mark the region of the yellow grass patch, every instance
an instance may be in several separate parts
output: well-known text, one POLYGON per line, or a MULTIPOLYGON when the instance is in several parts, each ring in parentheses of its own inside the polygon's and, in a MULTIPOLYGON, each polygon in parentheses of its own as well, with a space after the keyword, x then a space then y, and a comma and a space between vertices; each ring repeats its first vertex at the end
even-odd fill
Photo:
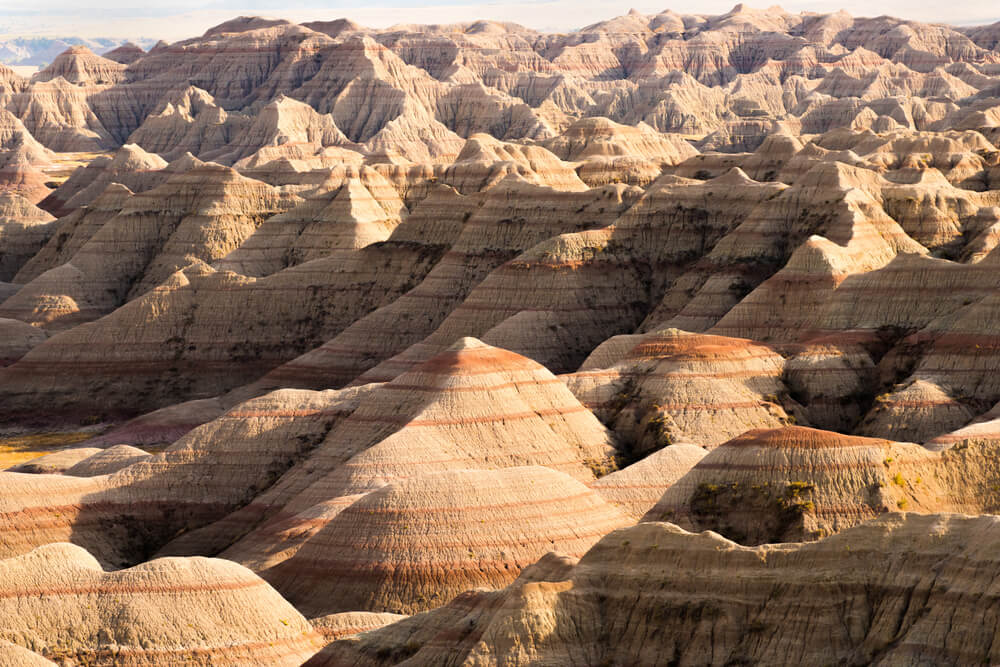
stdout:
POLYGON ((96 435, 92 430, 84 432, 55 432, 24 434, 0 437, 0 470, 18 464, 36 457, 51 453, 79 443, 96 435))

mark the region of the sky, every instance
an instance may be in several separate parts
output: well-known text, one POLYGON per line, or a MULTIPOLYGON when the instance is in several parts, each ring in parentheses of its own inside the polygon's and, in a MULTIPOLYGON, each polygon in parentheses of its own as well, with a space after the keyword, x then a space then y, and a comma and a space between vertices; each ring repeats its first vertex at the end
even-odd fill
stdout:
MULTIPOLYGON (((623 14, 632 6, 643 13, 655 13, 668 8, 684 13, 723 13, 732 8, 736 0, 672 0, 662 1, 632 0, 630 4, 609 0, 513 0, 472 4, 466 0, 430 0, 433 4, 411 0, 324 0, 172 0, 168 3, 153 1, 139 4, 134 0, 98 0, 94 2, 75 0, 0 0, 0 36, 156 38, 173 41, 202 34, 207 28, 239 15, 259 15, 285 18, 293 21, 328 20, 345 17, 367 26, 381 28, 400 23, 446 23, 484 19, 514 21, 535 29, 550 31, 569 31, 600 20, 623 14)), ((916 0, 792 0, 780 4, 788 11, 834 12, 842 8, 857 16, 888 14, 918 20, 965 25, 1000 21, 1000 4, 995 0, 956 0, 951 2, 916 0)), ((767 6, 750 2, 750 6, 767 6)))

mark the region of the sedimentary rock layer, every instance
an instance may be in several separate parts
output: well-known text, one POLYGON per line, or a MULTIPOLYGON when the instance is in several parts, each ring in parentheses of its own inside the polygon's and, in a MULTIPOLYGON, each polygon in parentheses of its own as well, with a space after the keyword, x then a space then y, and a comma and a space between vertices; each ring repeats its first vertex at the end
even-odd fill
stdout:
POLYGON ((330 646, 308 664, 392 665, 400 663, 402 654, 414 663, 467 662, 488 665, 527 663, 561 664, 609 662, 655 664, 675 660, 719 665, 734 662, 774 663, 840 661, 962 664, 998 660, 992 639, 997 630, 991 611, 998 605, 988 586, 995 576, 998 527, 995 517, 894 514, 815 544, 742 547, 712 533, 690 534, 670 524, 646 523, 609 534, 577 562, 548 557, 524 572, 519 580, 501 592, 470 592, 442 608, 330 646), (866 611, 844 615, 844 609, 866 611))

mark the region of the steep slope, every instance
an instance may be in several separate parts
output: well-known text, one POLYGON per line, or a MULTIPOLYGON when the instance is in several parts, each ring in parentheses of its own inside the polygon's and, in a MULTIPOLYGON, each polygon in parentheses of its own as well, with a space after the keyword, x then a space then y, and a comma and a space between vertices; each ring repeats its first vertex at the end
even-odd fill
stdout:
POLYGON ((447 606, 329 646, 308 665, 393 665, 405 659, 418 663, 463 662, 490 665, 530 662, 549 664, 616 662, 654 664, 676 660, 718 665, 739 661, 780 664, 833 660, 898 663, 928 661, 949 664, 996 661, 992 639, 997 629, 993 621, 957 625, 946 620, 991 614, 997 603, 988 588, 997 562, 992 554, 998 528, 994 517, 895 514, 814 544, 741 547, 712 533, 690 534, 670 524, 648 523, 610 533, 578 562, 546 557, 503 592, 470 592, 447 606), (864 609, 866 613, 850 614, 845 625, 844 609, 864 609))
MULTIPOLYGON (((265 387, 281 386, 326 387, 344 385, 368 370, 362 381, 384 381, 428 359, 454 343, 461 335, 447 341, 444 345, 412 350, 413 358, 394 357, 435 330, 450 313, 492 270, 550 236, 574 230, 600 227, 611 223, 638 196, 638 191, 618 185, 581 192, 568 192, 532 185, 511 174, 471 202, 442 193, 439 198, 428 200, 425 216, 440 215, 451 224, 446 254, 421 281, 400 298, 362 319, 318 349, 286 365, 263 381, 265 387), (400 321, 409 322, 405 329, 399 326, 400 321), (498 225, 497 220, 510 221, 498 225)), ((414 233, 418 228, 406 223, 399 230, 409 229, 408 242, 420 240, 414 233)), ((429 230, 434 237, 444 231, 441 227, 429 230)))
POLYGON ((631 517, 639 519, 653 508, 667 489, 687 474, 707 453, 704 448, 686 444, 677 444, 665 447, 622 469, 604 476, 591 484, 591 488, 612 504, 620 508, 631 517))
POLYGON ((132 192, 141 192, 149 190, 165 181, 171 174, 167 162, 158 156, 147 152, 135 144, 126 144, 110 157, 97 158, 82 168, 77 170, 58 188, 41 202, 42 207, 60 217, 64 216, 83 206, 89 206, 114 183, 128 188, 132 192))
POLYGON ((2 192, 0 196, 0 245, 3 249, 3 254, 0 258, 0 281, 11 281, 18 272, 46 243, 55 230, 54 218, 46 212, 35 206, 22 196, 9 192, 2 192))
POLYGON ((30 322, 56 329, 64 329, 108 313, 129 300, 142 295, 165 280, 173 273, 196 261, 209 261, 222 257, 248 238, 262 220, 295 204, 298 198, 278 191, 263 183, 245 178, 230 169, 211 163, 205 163, 170 178, 160 186, 129 198, 119 212, 84 243, 68 262, 34 278, 15 298, 5 303, 0 311, 30 322))
POLYGON ((304 202, 288 212, 270 217, 245 241, 217 264, 218 268, 250 276, 270 275, 284 268, 329 255, 338 250, 357 250, 388 239, 406 210, 393 188, 382 176, 367 166, 342 175, 332 172, 326 182, 306 197, 304 202), (378 200, 373 192, 381 196, 378 200))
POLYGON ((257 569, 269 567, 293 554, 298 547, 356 497, 391 482, 422 473, 461 469, 493 469, 527 465, 543 465, 585 482, 594 480, 594 472, 613 468, 615 453, 612 437, 552 374, 530 359, 465 338, 446 351, 388 383, 372 386, 364 405, 330 433, 307 465, 290 470, 276 485, 249 505, 249 519, 270 518, 224 553, 257 569))

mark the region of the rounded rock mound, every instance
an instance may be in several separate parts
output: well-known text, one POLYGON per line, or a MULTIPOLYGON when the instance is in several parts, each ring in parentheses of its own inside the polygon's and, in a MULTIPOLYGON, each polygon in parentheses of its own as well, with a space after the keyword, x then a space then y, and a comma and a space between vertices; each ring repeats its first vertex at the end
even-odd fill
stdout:
POLYGON ((704 448, 688 444, 675 444, 664 448, 625 468, 602 477, 590 486, 604 498, 637 519, 654 507, 667 489, 689 472, 707 453, 704 448))
POLYGON ((685 476, 667 490, 656 506, 645 515, 643 521, 670 521, 690 530, 713 530, 745 545, 815 539, 863 522, 888 511, 901 509, 928 512, 938 510, 944 496, 936 475, 937 455, 915 444, 847 435, 792 425, 786 428, 753 430, 731 440, 709 453, 685 476))
POLYGON ((49 544, 18 557, 0 561, 0 638, 42 654, 62 664, 300 665, 322 645, 322 640, 306 619, 257 576, 235 563, 207 558, 168 558, 151 561, 126 570, 105 572, 91 555, 80 547, 68 544, 49 544))
POLYGON ((262 574, 308 616, 354 610, 412 613, 442 605, 465 590, 480 587, 499 588, 511 582, 522 569, 553 549, 578 557, 609 531, 631 524, 629 518, 573 478, 545 467, 534 466, 496 470, 462 470, 431 474, 403 480, 372 492, 342 511, 291 558, 262 574))

